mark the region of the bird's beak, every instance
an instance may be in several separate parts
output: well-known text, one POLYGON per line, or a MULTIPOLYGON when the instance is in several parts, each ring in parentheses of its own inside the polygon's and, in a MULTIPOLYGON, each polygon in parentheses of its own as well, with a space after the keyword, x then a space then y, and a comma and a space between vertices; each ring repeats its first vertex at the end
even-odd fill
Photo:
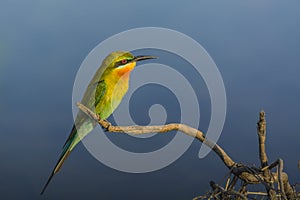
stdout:
POLYGON ((141 55, 139 56, 135 56, 133 60, 131 61, 135 62, 149 59, 154 59, 159 58, 155 56, 141 55))

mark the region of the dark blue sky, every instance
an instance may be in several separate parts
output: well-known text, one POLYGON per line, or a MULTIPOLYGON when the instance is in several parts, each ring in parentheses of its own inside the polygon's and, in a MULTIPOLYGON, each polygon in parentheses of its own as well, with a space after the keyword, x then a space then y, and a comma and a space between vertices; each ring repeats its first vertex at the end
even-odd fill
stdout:
MULTIPOLYGON (((267 150, 271 162, 280 157, 284 159, 285 169, 290 175, 291 182, 299 182, 300 174, 297 165, 299 154, 300 83, 299 79, 300 25, 299 1, 261 1, 257 0, 241 1, 187 1, 183 2, 169 1, 73 1, 66 0, 56 1, 33 1, 2 0, 0 4, 0 90, 1 94, 0 107, 1 114, 0 165, 0 199, 133 199, 191 199, 196 195, 204 193, 209 187, 208 183, 211 179, 221 183, 227 171, 222 162, 212 153, 202 160, 198 159, 199 143, 195 141, 187 152, 178 160, 166 168, 155 172, 144 174, 129 174, 116 171, 105 166, 92 157, 81 143, 74 151, 42 197, 38 194, 59 155, 62 146, 72 125, 72 91, 76 73, 87 54, 97 45, 108 37, 131 28, 150 26, 170 28, 184 33, 203 45, 217 65, 224 81, 227 97, 227 115, 225 125, 219 143, 236 161, 259 165, 256 125, 260 108, 267 112, 267 150)), ((206 130, 209 119, 209 97, 207 91, 199 91, 198 95, 203 98, 200 129, 206 130)), ((143 109, 143 102, 147 105, 154 103, 136 93, 142 99, 136 106, 143 109)), ((172 61, 167 54, 162 52, 162 59, 172 66, 172 61)), ((131 145, 140 140, 127 140, 122 146, 131 145)), ((138 123, 147 123, 148 117, 137 118, 138 123)), ((156 144, 161 145, 165 139, 160 135, 156 144)), ((163 91, 158 90, 159 95, 163 95, 163 91)), ((169 106, 170 112, 175 108, 169 106)), ((155 92, 155 88, 148 91, 155 92)))

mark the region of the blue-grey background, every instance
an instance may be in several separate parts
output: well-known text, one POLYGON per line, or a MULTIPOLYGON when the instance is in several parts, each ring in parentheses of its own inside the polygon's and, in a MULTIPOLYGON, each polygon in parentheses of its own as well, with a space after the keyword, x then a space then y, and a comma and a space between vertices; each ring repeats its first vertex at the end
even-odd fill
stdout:
MULTIPOLYGON (((0 126, 0 199, 161 199, 191 199, 196 195, 204 193, 209 187, 208 183, 211 179, 221 183, 228 170, 213 152, 202 160, 198 159, 199 144, 196 140, 189 150, 178 160, 170 166, 159 171, 145 174, 129 174, 116 171, 105 166, 93 158, 81 144, 76 148, 59 173, 53 180, 43 197, 38 195, 59 155, 62 146, 72 125, 72 110, 71 99, 74 79, 82 61, 97 44, 112 35, 131 28, 150 26, 156 26, 174 29, 190 36, 204 46, 216 63, 222 75, 226 89, 228 110, 224 130, 218 142, 236 161, 259 165, 256 126, 259 110, 264 109, 267 114, 267 151, 271 162, 280 157, 285 161, 285 169, 289 174, 291 183, 299 182, 300 172, 297 168, 299 153, 300 83, 299 79, 300 47, 300 22, 299 1, 261 1, 257 0, 241 1, 154 1, 78 1, 63 0, 45 1, 30 0, 26 1, 2 0, 0 6, 0 106, 1 115, 0 126)), ((137 92, 132 102, 136 104, 131 106, 132 112, 137 115, 137 123, 147 124, 147 109, 142 110, 144 104, 156 103, 137 92)), ((205 131, 209 120, 209 97, 205 87, 200 87, 199 92, 202 124, 199 128, 205 131)), ((161 60, 171 65, 178 65, 179 59, 162 51, 161 60)), ((166 94, 161 87, 151 85, 141 89, 153 95, 157 92, 159 96, 166 94)), ((131 144, 137 144, 142 139, 127 139, 128 144, 117 141, 122 147, 131 149, 131 144)), ((176 100, 170 100, 170 116, 176 107, 176 100)), ((137 145, 136 151, 147 151, 149 146, 145 147, 137 145)), ((165 137, 160 136, 156 138, 159 148, 165 137)), ((191 81, 197 81, 193 74, 189 72, 191 81)), ((175 114, 171 121, 178 119, 175 114)), ((173 98, 171 93, 168 98, 173 98)), ((118 140, 115 135, 113 140, 118 140)))

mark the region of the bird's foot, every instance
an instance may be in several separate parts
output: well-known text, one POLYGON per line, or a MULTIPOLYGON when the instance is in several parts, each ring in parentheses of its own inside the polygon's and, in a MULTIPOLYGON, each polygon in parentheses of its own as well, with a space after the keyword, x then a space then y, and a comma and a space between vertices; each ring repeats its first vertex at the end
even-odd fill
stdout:
POLYGON ((111 126, 111 123, 108 121, 104 119, 103 122, 102 126, 101 126, 105 132, 109 131, 109 127, 111 126))

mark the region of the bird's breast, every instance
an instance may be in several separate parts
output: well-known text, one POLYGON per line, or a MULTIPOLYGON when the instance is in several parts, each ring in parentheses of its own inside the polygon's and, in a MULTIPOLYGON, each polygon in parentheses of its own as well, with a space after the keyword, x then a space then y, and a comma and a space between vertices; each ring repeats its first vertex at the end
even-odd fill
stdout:
POLYGON ((129 78, 129 72, 124 74, 122 75, 124 76, 119 77, 115 75, 112 79, 108 77, 105 81, 107 86, 105 94, 103 98, 100 103, 96 106, 96 111, 100 116, 103 120, 109 117, 118 106, 121 102, 124 96, 128 90, 129 78))

